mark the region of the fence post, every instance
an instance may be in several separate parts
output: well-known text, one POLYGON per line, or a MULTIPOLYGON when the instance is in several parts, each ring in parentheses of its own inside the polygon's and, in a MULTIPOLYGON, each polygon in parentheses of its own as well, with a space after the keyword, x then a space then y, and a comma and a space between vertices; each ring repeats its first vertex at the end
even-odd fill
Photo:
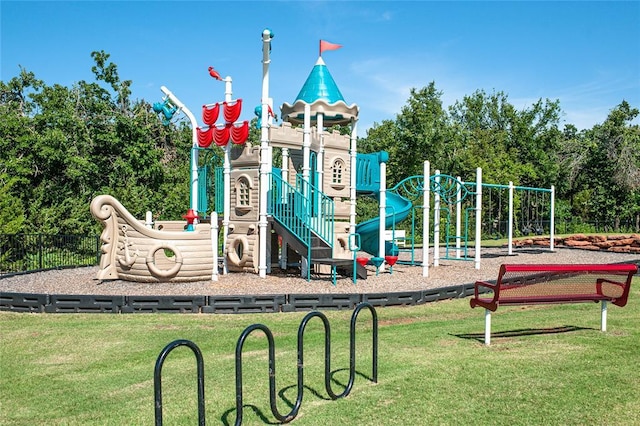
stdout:
POLYGON ((95 236, 95 240, 96 258, 96 264, 100 264, 101 252, 101 237, 99 236, 95 236))
POLYGON ((38 255, 39 265, 38 269, 43 269, 43 247, 42 234, 38 234, 38 255))

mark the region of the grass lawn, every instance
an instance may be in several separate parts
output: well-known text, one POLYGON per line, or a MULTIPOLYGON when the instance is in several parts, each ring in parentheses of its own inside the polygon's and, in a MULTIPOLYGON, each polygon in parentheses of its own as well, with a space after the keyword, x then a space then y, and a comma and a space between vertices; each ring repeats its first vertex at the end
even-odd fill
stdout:
MULTIPOLYGON (((492 317, 492 346, 483 346, 484 310, 469 308, 468 299, 445 301, 413 307, 378 308, 379 330, 379 362, 378 383, 371 383, 371 315, 363 309, 357 323, 356 382, 348 398, 330 401, 324 387, 324 336, 322 322, 313 318, 307 327, 304 345, 304 401, 294 425, 383 425, 480 424, 503 425, 534 424, 570 425, 575 424, 640 425, 640 279, 635 278, 627 307, 609 306, 608 333, 599 332, 600 310, 597 304, 502 307, 492 317)), ((161 349, 176 339, 189 339, 199 346, 204 357, 207 424, 235 424, 235 346, 242 331, 253 323, 265 324, 273 333, 276 347, 276 377, 279 411, 287 414, 296 398, 297 329, 305 313, 238 315, 143 314, 27 314, 0 312, 0 425, 150 425, 154 423, 154 366, 161 349)), ((181 346, 169 355, 163 369, 164 424, 197 424, 195 360, 191 351, 181 346)), ((243 351, 244 425, 275 423, 269 407, 267 340, 259 330, 248 338, 243 351)), ((333 390, 339 393, 348 380, 350 311, 325 311, 331 323, 333 390)))

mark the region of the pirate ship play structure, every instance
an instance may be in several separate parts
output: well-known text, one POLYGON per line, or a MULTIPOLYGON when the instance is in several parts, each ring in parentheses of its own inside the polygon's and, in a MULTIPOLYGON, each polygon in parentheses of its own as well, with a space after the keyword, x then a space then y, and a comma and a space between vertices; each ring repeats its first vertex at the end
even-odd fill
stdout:
POLYGON ((320 55, 293 104, 284 103, 281 107, 282 125, 275 126, 269 95, 269 70, 272 33, 266 29, 263 34, 263 75, 262 104, 255 109, 261 134, 259 147, 247 142, 248 121, 238 121, 243 101, 231 99, 231 77, 225 78, 225 101, 203 106, 203 127, 199 127, 194 115, 164 86, 165 100, 153 106, 168 121, 180 110, 190 119, 193 130, 193 147, 191 157, 191 207, 184 217, 187 222, 152 222, 135 219, 115 198, 106 195, 96 196, 91 205, 92 214, 104 224, 102 254, 98 280, 119 279, 142 282, 216 280, 220 272, 253 271, 264 277, 274 265, 284 268, 296 265, 309 280, 311 268, 321 268, 335 273, 341 268, 353 276, 367 277, 363 265, 355 261, 355 253, 360 250, 371 253, 373 263, 380 267, 386 254, 393 254, 394 245, 384 242, 384 227, 407 218, 412 202, 400 196, 390 196, 381 210, 382 223, 378 218, 356 225, 356 196, 358 192, 378 196, 383 186, 387 153, 357 154, 356 143, 358 105, 347 104, 322 58, 322 51, 337 46, 321 42, 320 55), (214 180, 216 202, 209 215, 206 194, 209 169, 199 164, 198 154, 212 149, 224 152, 223 166, 218 168, 214 180), (351 134, 345 135, 324 129, 336 125, 348 126, 351 134), (279 149, 282 161, 279 168, 273 165, 273 148, 279 149), (221 112, 225 123, 216 124, 221 112), (218 240, 222 241, 220 265, 218 240), (209 148, 214 142, 219 148, 209 148))

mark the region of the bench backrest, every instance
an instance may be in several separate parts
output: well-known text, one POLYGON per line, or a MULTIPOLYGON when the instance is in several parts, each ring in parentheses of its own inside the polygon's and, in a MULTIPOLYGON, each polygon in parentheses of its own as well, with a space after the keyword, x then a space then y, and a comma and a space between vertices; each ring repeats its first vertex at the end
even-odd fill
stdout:
POLYGON ((390 241, 394 239, 393 243, 400 246, 405 246, 406 238, 406 231, 403 229, 398 229, 394 231, 392 230, 385 230, 384 233, 384 237, 385 241, 390 241))
POLYGON ((624 306, 627 302, 632 276, 638 272, 638 266, 631 264, 502 264, 498 278, 494 300, 504 304, 513 303, 565 301, 608 300, 619 306, 624 306))

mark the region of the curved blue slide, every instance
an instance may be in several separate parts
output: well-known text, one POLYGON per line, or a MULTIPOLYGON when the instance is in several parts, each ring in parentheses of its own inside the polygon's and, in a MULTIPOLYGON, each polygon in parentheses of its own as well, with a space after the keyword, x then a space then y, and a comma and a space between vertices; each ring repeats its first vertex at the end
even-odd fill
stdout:
MULTIPOLYGON (((389 228, 405 219, 410 213, 412 206, 412 202, 408 199, 401 196, 393 192, 386 191, 386 198, 387 214, 385 218, 385 228, 389 228)), ((380 217, 377 217, 361 223, 356 226, 356 233, 360 234, 361 250, 362 250, 374 256, 378 256, 379 235, 379 223, 380 217)), ((391 241, 385 242, 385 251, 386 255, 398 255, 398 247, 391 241)), ((379 200, 379 191, 376 196, 379 200)))

